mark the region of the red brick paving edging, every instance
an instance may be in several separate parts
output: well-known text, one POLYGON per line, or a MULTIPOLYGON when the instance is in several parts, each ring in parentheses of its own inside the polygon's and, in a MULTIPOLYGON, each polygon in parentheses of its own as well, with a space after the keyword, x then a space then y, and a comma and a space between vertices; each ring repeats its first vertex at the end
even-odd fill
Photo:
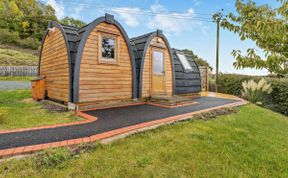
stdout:
POLYGON ((59 124, 43 126, 27 128, 14 129, 10 130, 4 130, 0 131, 0 134, 12 133, 16 132, 31 131, 35 130, 48 129, 53 128, 66 126, 79 125, 89 123, 97 120, 97 118, 86 114, 79 111, 77 111, 76 114, 77 115, 83 118, 85 118, 85 120, 81 121, 72 122, 68 123, 59 124))
MULTIPOLYGON (((230 107, 239 106, 247 103, 246 101, 241 99, 239 102, 218 106, 210 108, 179 115, 174 116, 161 119, 142 123, 140 124, 135 125, 109 131, 99 134, 93 135, 89 137, 68 140, 56 142, 26 146, 21 147, 17 147, 8 149, 0 150, 0 158, 22 154, 32 153, 38 151, 43 150, 47 148, 51 148, 67 146, 75 145, 77 144, 91 142, 99 140, 104 139, 123 134, 147 127, 159 124, 162 124, 174 122, 178 120, 184 120, 189 118, 193 115, 198 114, 225 107, 230 107)), ((84 116, 85 118, 85 115, 81 115, 84 116)))
POLYGON ((0 131, 0 134, 12 133, 17 132, 30 131, 37 130, 54 128, 59 127, 68 126, 85 124, 93 122, 97 120, 97 117, 92 116, 85 113, 83 112, 85 111, 101 109, 114 108, 129 106, 145 104, 145 102, 139 102, 135 103, 127 104, 115 106, 109 106, 94 108, 85 110, 77 111, 75 113, 76 115, 81 117, 85 119, 86 120, 73 122, 67 123, 59 124, 43 126, 27 128, 14 129, 8 130, 4 130, 0 131))

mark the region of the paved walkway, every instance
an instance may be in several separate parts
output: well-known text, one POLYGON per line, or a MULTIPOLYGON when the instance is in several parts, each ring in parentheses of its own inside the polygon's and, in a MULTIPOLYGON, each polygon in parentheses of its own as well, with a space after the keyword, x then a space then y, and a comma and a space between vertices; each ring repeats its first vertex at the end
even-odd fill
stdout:
POLYGON ((85 113, 99 118, 95 121, 90 123, 78 125, 66 126, 62 127, 28 131, 9 133, 0 134, 0 150, 3 149, 18 147, 56 142, 87 137, 94 135, 103 133, 117 129, 123 128, 134 125, 144 123, 178 115, 192 112, 224 105, 239 102, 239 100, 208 97, 201 97, 194 100, 199 104, 174 108, 164 108, 145 104, 141 105, 123 107, 97 110, 86 111, 85 113))
POLYGON ((21 81, 0 81, 0 90, 7 90, 22 89, 30 89, 31 87, 31 82, 21 81))

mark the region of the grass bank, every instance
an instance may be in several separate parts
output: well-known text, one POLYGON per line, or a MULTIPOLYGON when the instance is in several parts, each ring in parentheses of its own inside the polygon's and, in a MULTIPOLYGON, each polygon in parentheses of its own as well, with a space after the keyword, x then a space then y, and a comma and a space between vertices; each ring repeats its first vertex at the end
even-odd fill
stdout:
POLYGON ((15 47, 10 45, 6 45, 0 44, 0 66, 33 66, 38 65, 38 63, 37 50, 33 50, 25 49, 19 47, 15 47))
POLYGON ((82 152, 78 150, 72 152, 69 148, 60 148, 43 152, 37 156, 20 160, 12 160, 1 163, 0 168, 0 177, 94 177, 214 177, 288 177, 288 130, 288 118, 284 116, 262 108, 250 104, 240 107, 240 112, 233 114, 219 117, 210 121, 197 120, 177 123, 172 125, 162 127, 155 130, 137 134, 121 140, 116 141, 108 145, 85 146, 86 150, 82 152))
POLYGON ((75 121, 80 119, 69 112, 51 113, 44 109, 42 105, 36 102, 31 99, 31 90, 0 90, 0 130, 12 129, 19 128, 23 128, 39 126, 64 123, 75 121))

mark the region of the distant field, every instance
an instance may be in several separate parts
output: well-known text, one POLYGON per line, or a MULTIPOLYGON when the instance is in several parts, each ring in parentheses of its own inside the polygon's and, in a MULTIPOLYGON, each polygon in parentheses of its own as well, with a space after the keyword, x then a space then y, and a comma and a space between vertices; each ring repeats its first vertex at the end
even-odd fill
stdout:
POLYGON ((38 61, 37 52, 37 50, 22 49, 22 48, 6 45, 0 44, 0 66, 27 66, 32 66, 37 65, 38 61))

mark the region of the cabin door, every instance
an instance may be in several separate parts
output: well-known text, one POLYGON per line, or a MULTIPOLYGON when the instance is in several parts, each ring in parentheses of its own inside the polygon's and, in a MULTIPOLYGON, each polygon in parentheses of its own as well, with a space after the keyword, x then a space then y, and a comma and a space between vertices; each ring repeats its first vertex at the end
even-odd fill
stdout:
POLYGON ((152 71, 152 86, 151 84, 152 95, 159 94, 165 94, 165 75, 164 58, 164 54, 163 50, 153 49, 152 50, 152 67, 151 65, 152 71))

